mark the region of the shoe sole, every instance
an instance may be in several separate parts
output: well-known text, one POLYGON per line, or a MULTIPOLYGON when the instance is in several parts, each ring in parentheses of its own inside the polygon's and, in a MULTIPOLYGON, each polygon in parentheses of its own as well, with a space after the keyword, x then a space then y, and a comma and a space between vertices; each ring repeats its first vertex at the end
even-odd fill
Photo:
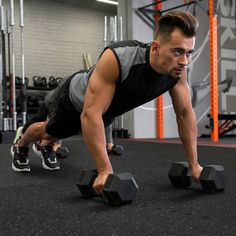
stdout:
POLYGON ((12 164, 12 169, 17 172, 30 172, 30 168, 18 169, 20 168, 15 167, 13 163, 12 164))
POLYGON ((32 148, 35 154, 40 157, 42 161, 42 165, 44 169, 49 170, 55 171, 53 170, 59 170, 60 168, 61 167, 52 168, 48 167, 45 163, 44 158, 41 152, 37 150, 36 146, 37 145, 33 144, 32 148))
MULTIPOLYGON (((17 172, 30 172, 30 168, 18 169, 20 168, 15 167, 14 163, 12 161, 12 169, 17 172)), ((13 161, 14 154, 13 150, 13 146, 12 145, 10 150, 11 152, 12 159, 13 161)))

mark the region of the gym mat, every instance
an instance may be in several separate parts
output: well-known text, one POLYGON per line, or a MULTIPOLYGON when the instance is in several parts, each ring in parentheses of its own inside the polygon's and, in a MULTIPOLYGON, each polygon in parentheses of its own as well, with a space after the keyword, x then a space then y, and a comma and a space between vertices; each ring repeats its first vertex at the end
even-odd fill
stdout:
POLYGON ((139 190, 132 204, 116 207, 109 206, 104 199, 98 198, 86 200, 81 197, 76 185, 81 170, 95 167, 87 148, 82 138, 65 140, 63 143, 70 151, 68 158, 60 160, 61 171, 52 171, 44 170, 41 165, 41 160, 30 150, 30 158, 31 172, 27 173, 14 172, 11 167, 10 144, 0 144, 0 236, 11 235, 77 235, 81 236, 88 235, 116 236, 137 235, 192 235, 236 235, 236 160, 235 149, 229 148, 198 146, 199 160, 202 165, 211 164, 217 164, 224 165, 226 176, 226 188, 224 193, 204 194, 200 186, 195 185, 187 189, 175 189, 170 182, 167 175, 172 162, 185 160, 183 145, 123 140, 116 140, 116 144, 122 144, 125 150, 123 155, 110 157, 115 172, 131 172, 139 185, 139 190))

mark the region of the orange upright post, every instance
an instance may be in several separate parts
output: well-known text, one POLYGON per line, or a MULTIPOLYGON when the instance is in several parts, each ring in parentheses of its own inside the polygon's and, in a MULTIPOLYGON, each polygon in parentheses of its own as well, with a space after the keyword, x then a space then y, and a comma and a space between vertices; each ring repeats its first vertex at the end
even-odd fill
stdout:
POLYGON ((218 140, 218 70, 217 49, 218 45, 217 40, 217 26, 216 5, 216 1, 214 0, 210 0, 208 1, 209 5, 209 26, 210 38, 209 42, 210 58, 210 115, 212 123, 211 132, 211 140, 215 142, 219 141, 218 140))
MULTIPOLYGON (((156 136, 159 140, 160 139, 164 138, 164 131, 163 124, 164 126, 163 111, 163 96, 159 96, 156 100, 156 136)), ((155 10, 160 11, 161 11, 162 7, 162 3, 160 2, 155 5, 155 10)), ((160 16, 158 15, 156 15, 155 18, 156 22, 157 22, 160 16)))

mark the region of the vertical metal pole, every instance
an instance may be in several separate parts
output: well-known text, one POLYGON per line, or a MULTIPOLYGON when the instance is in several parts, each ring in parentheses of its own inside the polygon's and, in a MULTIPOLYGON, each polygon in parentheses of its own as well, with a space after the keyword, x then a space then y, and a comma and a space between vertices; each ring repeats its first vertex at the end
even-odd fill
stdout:
POLYGON ((114 41, 115 43, 118 39, 117 34, 117 16, 114 16, 114 41))
POLYGON ((123 20, 121 15, 119 18, 119 27, 120 41, 124 40, 123 39, 123 20))
POLYGON ((3 39, 3 32, 4 28, 3 19, 3 15, 4 9, 2 5, 2 1, 0 0, 0 24, 1 28, 0 33, 0 130, 2 130, 3 126, 3 111, 2 107, 3 97, 3 52, 2 54, 3 50, 1 49, 3 49, 2 45, 3 39))
MULTIPOLYGON (((123 27, 122 20, 122 16, 120 16, 119 19, 118 23, 117 32, 119 33, 118 37, 121 42, 123 39, 123 27)), ((120 122, 120 127, 118 128, 123 129, 124 127, 124 118, 122 114, 119 118, 120 122)))
POLYGON ((4 130, 3 129, 3 111, 2 107, 3 97, 3 82, 2 84, 3 80, 3 53, 2 55, 3 50, 1 49, 3 49, 2 45, 3 33, 3 7, 1 5, 2 3, 0 2, 0 15, 1 13, 0 19, 1 23, 0 21, 1 28, 0 33, 0 131, 4 130))
POLYGON ((7 103, 8 103, 7 99, 8 89, 6 75, 6 12, 4 8, 4 7, 1 8, 3 9, 2 12, 1 16, 2 26, 2 45, 2 57, 3 73, 2 71, 3 77, 3 99, 4 103, 3 112, 3 116, 6 116, 7 114, 8 108, 7 103))
MULTIPOLYGON (((6 37, 7 51, 7 57, 5 58, 8 68, 5 70, 7 71, 6 74, 8 73, 8 78, 6 75, 6 88, 7 86, 6 95, 6 101, 5 99, 6 107, 6 112, 5 116, 8 117, 8 116, 11 112, 11 105, 12 107, 11 100, 11 95, 12 87, 11 82, 12 84, 11 77, 11 42, 11 38, 10 33, 11 35, 10 18, 10 12, 9 8, 6 12, 5 18, 6 20, 6 31, 5 29, 6 34, 5 39, 6 37)), ((7 123, 5 120, 4 125, 8 124, 7 123)), ((3 129, 6 130, 6 128, 3 129)))
MULTIPOLYGON (((117 20, 117 16, 114 16, 114 27, 113 25, 114 29, 114 42, 117 42, 118 38, 118 28, 117 25, 118 27, 117 22, 118 24, 117 20)), ((121 120, 121 116, 118 116, 117 118, 118 128, 120 131, 121 127, 121 122, 122 124, 121 120)))
POLYGON ((112 41, 113 43, 114 39, 114 17, 110 17, 110 41, 112 41))
POLYGON ((104 47, 108 46, 107 45, 107 16, 105 16, 104 19, 104 47))
POLYGON ((20 24, 21 40, 21 75, 22 79, 21 90, 21 104, 22 120, 22 124, 23 126, 26 122, 26 112, 27 110, 26 95, 27 97, 26 92, 25 73, 25 67, 24 47, 24 34, 23 30, 24 24, 24 15, 23 4, 23 0, 19 0, 20 10, 20 24))
POLYGON ((14 28, 15 24, 14 17, 14 0, 10 0, 10 8, 11 12, 10 17, 11 35, 12 35, 11 39, 12 59, 11 57, 12 63, 12 92, 11 96, 12 104, 11 113, 12 111, 13 125, 13 130, 15 131, 17 128, 17 120, 16 103, 16 99, 15 82, 15 55, 14 38, 14 28))

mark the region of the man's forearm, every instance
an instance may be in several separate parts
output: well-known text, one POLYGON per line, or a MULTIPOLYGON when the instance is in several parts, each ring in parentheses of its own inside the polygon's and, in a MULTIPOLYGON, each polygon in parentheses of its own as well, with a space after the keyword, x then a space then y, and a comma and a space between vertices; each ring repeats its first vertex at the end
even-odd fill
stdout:
POLYGON ((86 143, 89 149, 96 164, 99 173, 104 172, 112 172, 112 168, 106 149, 106 144, 105 137, 104 126, 102 118, 98 118, 87 115, 81 119, 83 135, 86 143))
POLYGON ((190 167, 194 166, 194 165, 198 164, 197 149, 197 129, 195 117, 193 114, 185 114, 185 115, 177 117, 178 128, 180 137, 185 149, 186 154, 190 167))

